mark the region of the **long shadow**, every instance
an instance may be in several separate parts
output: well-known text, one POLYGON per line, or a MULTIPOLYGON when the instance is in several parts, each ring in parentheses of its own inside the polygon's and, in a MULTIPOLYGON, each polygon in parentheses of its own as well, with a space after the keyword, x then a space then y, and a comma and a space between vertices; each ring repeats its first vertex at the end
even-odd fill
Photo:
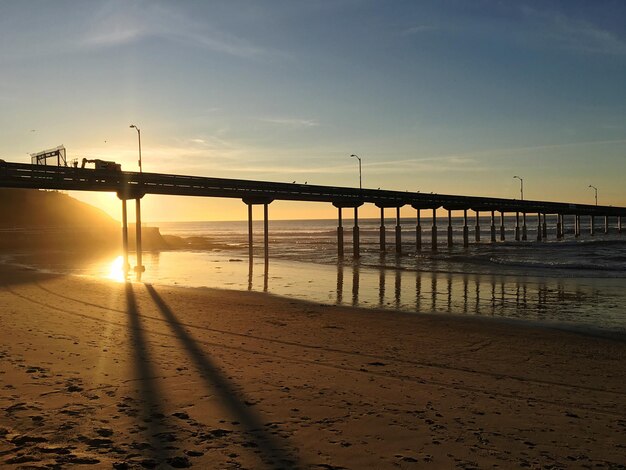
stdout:
MULTIPOLYGON (((164 441, 170 440, 170 435, 166 430, 165 416, 162 411, 159 398, 162 396, 155 381, 156 377, 148 349, 140 319, 134 292, 130 282, 126 282, 125 287, 127 310, 129 318, 129 327, 133 350, 134 368, 139 389, 139 400, 141 404, 141 425, 144 429, 144 435, 148 439, 149 447, 141 443, 137 446, 138 452, 146 452, 144 456, 157 465, 165 463, 170 456, 164 441)), ((144 462, 149 466, 149 462, 144 462)))
POLYGON ((303 465, 297 461, 297 457, 286 448, 288 443, 284 441, 280 442, 275 436, 267 432, 260 417, 247 406, 241 394, 199 345, 183 327, 174 314, 152 285, 146 284, 145 286, 153 300, 180 341, 191 357, 210 390, 218 393, 222 401, 234 418, 241 424, 260 452, 261 457, 269 468, 281 469, 286 468, 299 468, 303 465))

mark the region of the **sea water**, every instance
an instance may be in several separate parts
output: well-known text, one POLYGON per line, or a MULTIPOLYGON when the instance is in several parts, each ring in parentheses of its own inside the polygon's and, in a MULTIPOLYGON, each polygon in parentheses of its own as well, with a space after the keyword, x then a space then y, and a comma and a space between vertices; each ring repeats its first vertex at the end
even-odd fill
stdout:
MULTIPOLYGON (((471 219, 469 232, 470 246, 464 249, 462 241, 463 219, 452 218, 454 246, 447 248, 447 219, 438 219, 438 244, 436 252, 431 247, 432 219, 422 218, 422 251, 415 250, 415 219, 402 220, 402 249, 399 255, 395 249, 395 219, 386 220, 387 253, 381 253, 379 246, 379 219, 359 220, 361 255, 357 260, 352 256, 352 220, 344 219, 345 256, 341 260, 337 252, 337 220, 309 220, 269 221, 269 262, 265 264, 262 222, 255 222, 253 260, 248 259, 248 222, 183 222, 150 224, 160 228, 161 233, 185 238, 200 237, 216 248, 203 250, 177 250, 143 253, 144 282, 192 287, 211 287, 259 291, 322 303, 421 313, 487 316, 536 322, 548 325, 609 330, 614 333, 626 333, 626 233, 618 234, 613 218, 608 234, 604 234, 604 219, 596 219, 596 236, 590 236, 589 218, 583 218, 580 238, 574 238, 573 217, 566 217, 563 240, 556 240, 556 217, 548 218, 548 240, 537 241, 537 218, 527 218, 527 241, 514 241, 515 218, 506 217, 506 241, 500 241, 499 220, 495 221, 498 243, 491 243, 490 218, 480 218, 481 242, 475 242, 475 218, 471 219)), ((119 278, 120 257, 112 257, 68 268, 60 257, 46 267, 53 270, 67 270, 84 275, 119 278)))

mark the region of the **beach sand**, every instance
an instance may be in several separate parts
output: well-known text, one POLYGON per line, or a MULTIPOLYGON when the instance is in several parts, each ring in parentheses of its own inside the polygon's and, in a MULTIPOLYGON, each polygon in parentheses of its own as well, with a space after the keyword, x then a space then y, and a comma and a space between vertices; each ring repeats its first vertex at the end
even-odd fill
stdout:
POLYGON ((478 318, 407 314, 319 305, 256 293, 205 289, 187 289, 44 274, 22 268, 0 266, 0 466, 8 468, 64 468, 79 465, 95 468, 314 468, 324 469, 405 468, 621 468, 626 459, 626 341, 478 318))

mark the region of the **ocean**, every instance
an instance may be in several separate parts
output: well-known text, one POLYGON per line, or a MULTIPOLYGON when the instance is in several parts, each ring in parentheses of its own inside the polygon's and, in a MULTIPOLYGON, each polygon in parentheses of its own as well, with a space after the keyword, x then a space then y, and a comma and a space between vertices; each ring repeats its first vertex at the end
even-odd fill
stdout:
MULTIPOLYGON (((379 248, 379 219, 359 219, 361 256, 357 261, 352 256, 352 220, 344 219, 345 256, 343 260, 337 259, 337 220, 297 220, 269 222, 269 264, 264 263, 262 221, 254 222, 254 260, 249 264, 247 222, 161 222, 149 225, 159 227, 162 234, 204 238, 218 248, 207 250, 178 250, 144 253, 144 282, 192 287, 210 287, 258 291, 326 304, 355 306, 415 313, 488 316, 561 327, 626 333, 626 233, 618 234, 613 219, 608 234, 604 234, 604 219, 596 218, 596 236, 589 236, 589 219, 582 220, 582 237, 574 238, 573 217, 566 217, 563 240, 556 240, 556 217, 548 218, 548 240, 537 242, 537 218, 527 218, 528 242, 514 241, 515 218, 506 217, 506 241, 490 244, 490 218, 480 218, 481 242, 474 242, 474 218, 470 218, 470 247, 462 247, 462 218, 453 218, 454 246, 447 248, 447 219, 438 219, 438 251, 431 251, 431 219, 422 218, 422 251, 415 252, 415 219, 402 220, 402 254, 395 254, 395 219, 386 220, 387 253, 381 254, 379 248)), ((60 256, 42 267, 49 270, 120 279, 121 257, 115 256, 70 267, 60 256)), ((131 266, 136 262, 131 252, 131 266)), ((499 219, 496 224, 499 241, 499 219)))

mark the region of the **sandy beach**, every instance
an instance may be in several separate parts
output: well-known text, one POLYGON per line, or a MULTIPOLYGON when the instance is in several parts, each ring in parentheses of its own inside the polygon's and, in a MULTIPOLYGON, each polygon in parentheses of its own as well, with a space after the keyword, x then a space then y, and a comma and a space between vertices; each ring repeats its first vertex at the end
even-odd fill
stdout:
POLYGON ((405 468, 623 468, 626 461, 626 341, 478 318, 407 314, 320 305, 250 292, 177 288, 44 274, 23 268, 0 266, 0 316, 0 461, 3 468, 67 468, 79 465, 95 468, 318 468, 322 469, 405 468))

